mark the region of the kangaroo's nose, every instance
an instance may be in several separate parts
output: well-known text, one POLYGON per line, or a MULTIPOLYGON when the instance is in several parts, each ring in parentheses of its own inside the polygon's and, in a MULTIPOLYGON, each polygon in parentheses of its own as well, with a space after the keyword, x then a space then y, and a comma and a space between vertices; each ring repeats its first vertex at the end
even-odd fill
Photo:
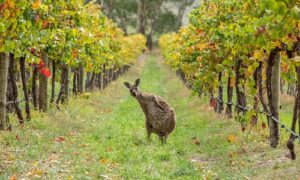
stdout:
POLYGON ((134 92, 132 92, 132 96, 134 96, 135 98, 136 94, 135 92, 134 92))

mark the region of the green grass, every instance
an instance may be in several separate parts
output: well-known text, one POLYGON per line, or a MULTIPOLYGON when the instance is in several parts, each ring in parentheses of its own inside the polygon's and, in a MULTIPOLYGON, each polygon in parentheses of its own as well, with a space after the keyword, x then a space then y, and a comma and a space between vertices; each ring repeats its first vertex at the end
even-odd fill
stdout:
MULTIPOLYGON (((162 63, 161 57, 153 53, 145 61, 141 61, 124 76, 112 84, 102 93, 98 92, 78 97, 70 100, 69 104, 60 111, 52 109, 46 114, 34 113, 32 121, 27 123, 24 128, 15 127, 12 132, 0 132, 0 179, 7 179, 13 175, 19 178, 36 179, 201 179, 205 178, 212 179, 218 178, 223 179, 243 179, 250 178, 265 179, 270 177, 281 178, 286 178, 286 173, 292 174, 290 180, 300 176, 299 170, 299 160, 293 162, 284 156, 288 153, 285 147, 285 138, 276 150, 269 147, 265 130, 258 128, 241 132, 239 123, 215 114, 207 104, 207 99, 190 98, 190 93, 172 71, 162 63), (161 145, 156 135, 152 135, 151 142, 147 140, 144 125, 144 115, 136 100, 130 96, 128 90, 123 86, 124 81, 134 82, 135 78, 141 78, 141 89, 145 92, 155 93, 165 98, 175 109, 177 116, 177 123, 175 131, 171 134, 166 145, 161 145), (228 135, 233 135, 235 138, 234 142, 228 143, 228 135), (65 138, 62 142, 54 140, 60 136, 65 138)), ((300 147, 297 143, 297 152, 300 147)))

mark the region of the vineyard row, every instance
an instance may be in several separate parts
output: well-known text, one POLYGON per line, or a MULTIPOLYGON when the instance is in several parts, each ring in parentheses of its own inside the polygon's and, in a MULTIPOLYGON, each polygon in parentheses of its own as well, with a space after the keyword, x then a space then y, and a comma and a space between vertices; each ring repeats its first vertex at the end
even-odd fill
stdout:
POLYGON ((30 120, 31 116, 31 102, 34 108, 45 113, 48 109, 49 104, 55 104, 59 109, 59 105, 67 102, 71 92, 75 95, 84 93, 86 91, 93 91, 97 89, 103 90, 110 82, 116 79, 127 71, 145 49, 146 40, 143 35, 127 35, 111 20, 106 17, 102 12, 100 6, 92 2, 85 4, 80 0, 63 1, 25 0, 5 0, 0 3, 0 128, 3 129, 11 128, 8 119, 7 112, 15 112, 19 120, 19 124, 24 124, 25 119, 30 120), (26 118, 24 118, 20 105, 21 102, 25 102, 25 106, 26 118), (22 92, 17 88, 22 87, 22 92), (58 94, 55 89, 59 89, 58 94))
POLYGON ((225 109, 225 114, 229 117, 234 117, 232 100, 236 97, 236 115, 241 123, 243 130, 249 124, 256 126, 260 111, 259 107, 262 107, 268 121, 271 147, 276 148, 279 142, 279 124, 283 125, 280 120, 280 96, 284 82, 295 84, 295 100, 290 138, 286 146, 290 149, 292 159, 296 159, 293 141, 299 137, 296 133, 297 122, 300 130, 300 36, 300 14, 298 1, 268 0, 262 0, 258 1, 248 0, 235 1, 231 0, 213 0, 204 2, 190 14, 190 24, 186 27, 181 28, 178 33, 172 33, 161 36, 159 43, 163 50, 163 54, 168 64, 175 69, 178 73, 197 93, 210 95, 211 101, 217 113, 222 113, 225 109), (226 110, 224 103, 224 86, 226 86, 227 103, 226 110))

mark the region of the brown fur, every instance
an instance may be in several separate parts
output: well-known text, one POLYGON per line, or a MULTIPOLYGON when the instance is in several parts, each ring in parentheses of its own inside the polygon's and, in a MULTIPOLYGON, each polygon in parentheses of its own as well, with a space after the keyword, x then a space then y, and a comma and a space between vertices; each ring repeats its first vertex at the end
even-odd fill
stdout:
POLYGON ((147 130, 148 138, 150 138, 151 133, 154 133, 158 135, 162 143, 166 143, 166 141, 170 133, 174 130, 176 123, 176 117, 175 112, 168 103, 159 96, 158 95, 150 94, 146 94, 139 91, 138 88, 139 82, 139 78, 133 86, 126 82, 125 85, 130 91, 131 95, 135 97, 138 101, 145 115, 146 119, 145 125, 147 130))

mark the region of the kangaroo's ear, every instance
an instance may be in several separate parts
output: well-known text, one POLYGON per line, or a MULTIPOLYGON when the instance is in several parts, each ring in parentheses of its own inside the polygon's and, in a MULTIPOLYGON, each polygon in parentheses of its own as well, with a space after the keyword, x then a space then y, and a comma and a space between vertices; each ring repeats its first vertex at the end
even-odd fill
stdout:
POLYGON ((140 83, 140 79, 138 79, 135 81, 135 85, 133 86, 138 87, 140 83))
POLYGON ((124 82, 124 84, 129 90, 131 87, 131 86, 128 82, 124 82))

